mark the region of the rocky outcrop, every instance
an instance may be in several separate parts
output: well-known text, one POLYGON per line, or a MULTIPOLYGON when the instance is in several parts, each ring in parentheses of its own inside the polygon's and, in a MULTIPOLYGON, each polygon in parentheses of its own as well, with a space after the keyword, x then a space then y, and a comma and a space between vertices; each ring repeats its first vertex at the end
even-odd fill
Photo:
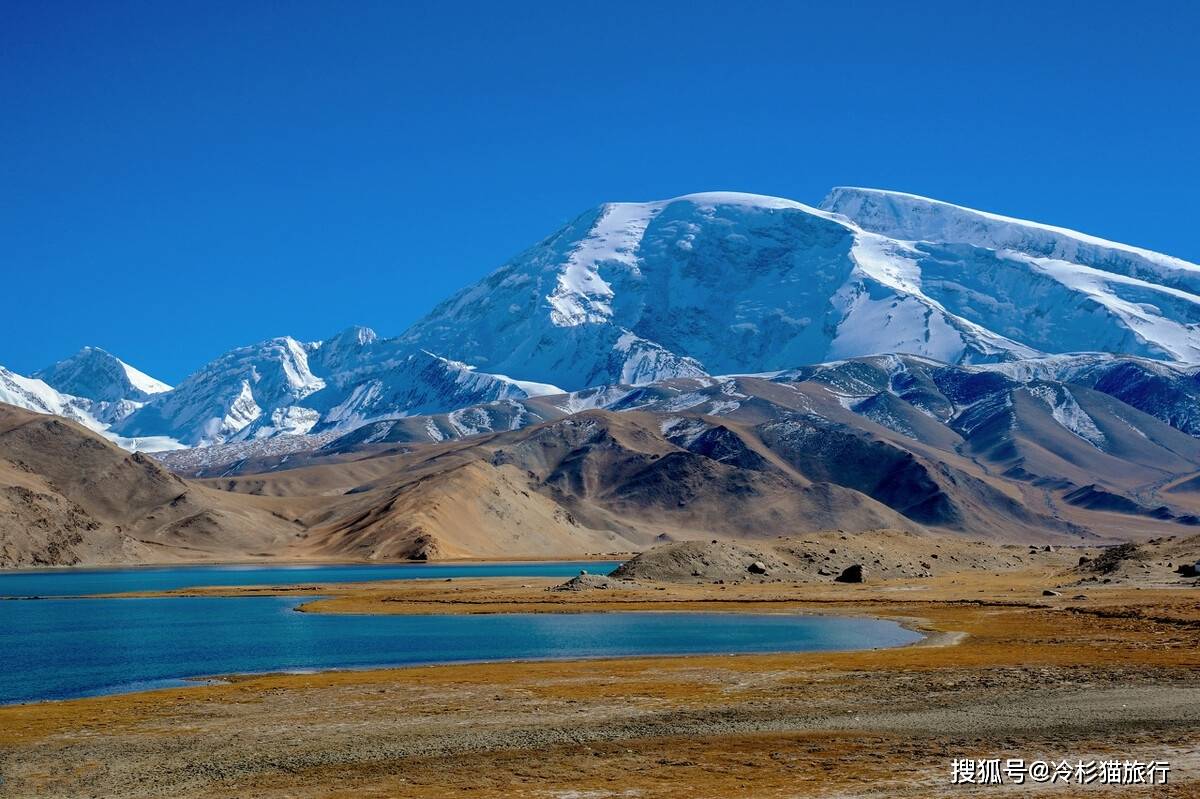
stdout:
POLYGON ((844 569, 835 579, 836 582, 847 583, 861 583, 865 581, 865 573, 862 564, 853 564, 844 569))

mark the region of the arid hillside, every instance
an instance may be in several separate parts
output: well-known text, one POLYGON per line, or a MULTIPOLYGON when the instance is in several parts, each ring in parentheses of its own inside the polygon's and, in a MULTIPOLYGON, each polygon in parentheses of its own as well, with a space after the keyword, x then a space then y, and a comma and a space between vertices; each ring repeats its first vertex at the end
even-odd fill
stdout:
POLYGON ((296 523, 273 512, 269 503, 257 498, 234 495, 181 479, 145 455, 127 453, 70 420, 0 405, 0 567, 245 559, 284 552, 300 530, 296 523))

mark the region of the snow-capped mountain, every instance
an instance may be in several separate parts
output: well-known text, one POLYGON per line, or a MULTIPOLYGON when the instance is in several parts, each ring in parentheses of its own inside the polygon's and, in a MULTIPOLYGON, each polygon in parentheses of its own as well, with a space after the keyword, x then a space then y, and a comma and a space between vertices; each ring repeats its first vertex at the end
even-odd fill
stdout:
POLYGON ((844 215, 866 230, 903 240, 969 244, 994 250, 1018 252, 1075 264, 1186 291, 1192 294, 1200 293, 1200 267, 1177 258, 1063 228, 975 210, 907 193, 854 187, 835 187, 821 204, 822 209, 844 215))
POLYGON ((86 404, 88 413, 103 428, 92 427, 99 431, 104 430, 135 412, 153 396, 170 391, 172 387, 135 368, 102 349, 88 346, 70 357, 32 375, 60 393, 78 398, 86 404))
POLYGON ((165 435, 190 445, 225 442, 252 424, 267 418, 279 426, 280 432, 305 433, 317 420, 317 414, 289 411, 296 403, 324 387, 325 383, 310 370, 308 359, 313 346, 303 344, 289 337, 281 337, 234 350, 219 357, 186 379, 172 391, 164 393, 116 424, 115 430, 124 435, 165 435))
POLYGON ((920 279, 921 293, 951 312, 1043 352, 1099 351, 1140 355, 1169 361, 1200 362, 1200 266, 1179 259, 1057 227, 995 215, 903 193, 853 188, 836 188, 822 204, 822 208, 845 216, 863 229, 908 242, 920 279))
POLYGON ((643 382, 704 373, 754 372, 878 353, 907 352, 956 364, 1020 359, 1052 352, 1097 350, 1200 363, 1200 266, 1079 234, 897 194, 839 188, 818 209, 785 199, 730 193, 694 194, 663 202, 608 204, 586 213, 483 280, 452 297, 401 336, 406 343, 483 368, 576 389, 604 383, 643 382))
MULTIPOLYGON (((675 379, 773 372, 870 355, 901 353, 955 365, 995 365, 995 369, 1046 370, 1053 354, 1086 351, 1141 356, 1121 378, 1101 369, 1077 376, 1107 393, 1144 393, 1172 413, 1181 429, 1200 433, 1189 406, 1196 396, 1193 378, 1175 367, 1200 362, 1200 267, 1174 258, 1050 226, 1003 217, 902 193, 838 187, 816 208, 787 199, 735 193, 695 194, 658 202, 605 204, 583 214, 485 278, 452 296, 398 337, 381 339, 370 328, 352 327, 320 343, 280 337, 225 353, 171 389, 92 347, 40 373, 74 400, 42 403, 69 412, 80 402, 110 436, 167 438, 191 446, 353 429, 364 424, 494 404, 500 420, 527 398, 570 392, 567 403, 588 402, 588 387, 645 385, 675 379), (1124 379, 1135 380, 1138 389, 1122 389, 1124 379)), ((443 432, 487 427, 465 418, 446 418, 443 432)))
POLYGON ((381 339, 369 328, 353 327, 324 342, 302 343, 286 336, 226 353, 183 381, 177 388, 156 397, 113 426, 115 431, 128 436, 169 436, 193 447, 281 435, 298 435, 336 429, 349 430, 367 421, 440 411, 496 400, 562 392, 560 388, 476 371, 473 367, 405 346, 396 339, 381 339))
MULTIPOLYGON (((1081 354, 972 365, 952 365, 919 356, 869 356, 756 375, 673 379, 649 385, 621 385, 521 400, 493 401, 444 413, 381 421, 361 426, 337 438, 319 443, 332 452, 375 443, 420 443, 516 429, 587 410, 636 411, 663 414, 687 413, 755 419, 770 415, 760 407, 764 398, 775 404, 787 404, 764 386, 820 385, 834 397, 840 407, 910 437, 919 437, 911 418, 915 412, 966 434, 1001 410, 1011 409, 1011 393, 1022 390, 1046 405, 1057 424, 1086 440, 1093 423, 1075 400, 1072 391, 1098 392, 1192 437, 1200 439, 1200 367, 1187 367, 1131 356, 1081 354), (902 413, 897 410, 897 402, 908 408, 902 413)), ((785 394, 787 401, 812 412, 812 405, 785 394)))
POLYGON ((101 402, 115 402, 125 400, 143 402, 155 395, 172 390, 170 386, 144 373, 102 349, 88 346, 82 349, 74 355, 34 374, 33 377, 40 379, 60 392, 101 402))
POLYGON ((561 393, 561 389, 551 385, 515 380, 506 376, 479 372, 469 365, 449 360, 424 351, 405 354, 396 350, 394 340, 375 353, 371 369, 365 372, 360 369, 332 373, 330 387, 313 398, 313 404, 322 411, 320 422, 314 432, 333 428, 350 429, 370 420, 441 411, 485 402, 561 393))

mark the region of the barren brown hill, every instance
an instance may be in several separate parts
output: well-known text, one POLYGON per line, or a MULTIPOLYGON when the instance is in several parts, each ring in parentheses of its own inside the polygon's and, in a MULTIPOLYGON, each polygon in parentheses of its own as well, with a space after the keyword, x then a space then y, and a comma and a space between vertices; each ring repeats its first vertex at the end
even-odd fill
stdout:
POLYGON ((968 580, 972 573, 993 574, 1040 568, 1058 570, 1066 577, 1081 557, 1090 563, 1101 550, 1087 547, 1034 547, 969 540, 961 536, 931 533, 917 534, 891 530, 872 530, 851 535, 838 531, 824 531, 760 542, 685 541, 656 546, 621 565, 612 575, 614 579, 658 583, 715 583, 730 584, 794 582, 817 583, 853 582, 876 583, 896 579, 915 580, 956 575, 968 580))
MULTIPOLYGON (((1099 542, 1085 526, 1029 501, 1020 484, 996 475, 977 460, 912 439, 901 445, 896 433, 869 422, 856 429, 836 421, 821 424, 812 416, 767 414, 741 421, 702 414, 590 411, 520 429, 434 444, 406 444, 394 449, 372 445, 320 465, 205 481, 206 485, 232 492, 275 497, 323 497, 319 505, 299 517, 308 530, 301 549, 307 557, 379 558, 510 557, 612 553, 644 549, 655 542, 692 539, 761 540, 831 528, 853 533, 885 528, 921 534, 934 531, 1003 542, 1099 542)), ((1107 518, 1113 514, 1072 507, 1073 519, 1107 518)))
POLYGON ((180 479, 146 456, 127 453, 73 422, 0 404, 0 567, 241 559, 277 554, 286 548, 300 530, 295 523, 273 513, 261 499, 234 495, 180 479))
POLYGON ((1200 585, 1200 535, 1181 536, 1173 535, 1137 543, 1130 542, 1106 549, 1093 558, 1081 558, 1073 573, 1079 575, 1079 585, 1098 584, 1185 585, 1200 585))
POLYGON ((375 452, 361 459, 271 473, 203 481, 215 489, 266 496, 324 496, 327 501, 301 518, 309 530, 302 550, 309 557, 398 558, 551 556, 627 552, 642 549, 656 540, 714 535, 732 538, 762 537, 789 530, 834 527, 856 530, 890 527, 918 530, 921 526, 858 491, 804 477, 744 429, 696 421, 707 429, 691 440, 673 439, 655 415, 593 411, 519 430, 391 453, 375 452))

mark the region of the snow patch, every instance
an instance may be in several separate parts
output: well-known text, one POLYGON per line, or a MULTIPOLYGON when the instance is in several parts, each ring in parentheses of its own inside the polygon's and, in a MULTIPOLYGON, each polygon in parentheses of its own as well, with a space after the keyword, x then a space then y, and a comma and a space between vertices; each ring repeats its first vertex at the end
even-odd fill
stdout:
POLYGON ((611 300, 614 295, 612 287, 600 276, 599 269, 605 265, 615 265, 633 270, 637 269, 637 248, 650 220, 661 211, 663 204, 614 203, 604 206, 590 232, 573 250, 557 278, 555 289, 546 299, 552 307, 550 322, 558 327, 571 327, 586 324, 604 324, 612 318, 611 300))
POLYGON ((1099 449, 1106 443, 1106 438, 1096 425, 1093 419, 1079 406, 1072 393, 1063 386, 1034 385, 1025 387, 1027 391, 1050 408, 1052 417, 1062 426, 1080 438, 1099 449))
POLYGON ((157 394, 172 390, 171 386, 144 373, 121 360, 117 359, 131 385, 138 390, 147 394, 157 394))

